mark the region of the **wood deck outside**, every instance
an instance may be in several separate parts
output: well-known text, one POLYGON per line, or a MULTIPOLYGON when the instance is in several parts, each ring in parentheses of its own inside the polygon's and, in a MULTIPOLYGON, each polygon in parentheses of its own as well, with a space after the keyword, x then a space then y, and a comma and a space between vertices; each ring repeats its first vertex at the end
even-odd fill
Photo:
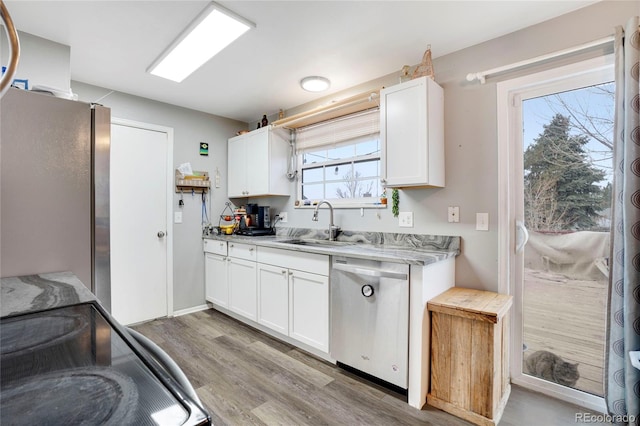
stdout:
POLYGON ((524 358, 538 350, 546 350, 554 353, 571 363, 579 363, 580 378, 574 388, 603 397, 603 387, 605 332, 608 282, 604 278, 600 281, 572 280, 561 274, 526 269, 523 310, 523 336, 527 349, 524 354, 524 358))

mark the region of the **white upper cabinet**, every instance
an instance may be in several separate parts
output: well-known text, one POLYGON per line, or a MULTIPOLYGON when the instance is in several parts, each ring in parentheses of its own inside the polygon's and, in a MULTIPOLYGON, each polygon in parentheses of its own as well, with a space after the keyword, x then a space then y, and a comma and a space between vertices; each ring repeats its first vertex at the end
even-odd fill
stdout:
POLYGON ((274 195, 289 195, 290 186, 286 176, 289 151, 288 131, 266 127, 236 137, 230 138, 228 142, 228 197, 232 198, 274 195))
POLYGON ((381 115, 380 127, 382 146, 382 168, 383 184, 388 187, 444 187, 444 140, 443 89, 429 77, 422 77, 383 89, 380 93, 381 99, 380 109, 381 115))

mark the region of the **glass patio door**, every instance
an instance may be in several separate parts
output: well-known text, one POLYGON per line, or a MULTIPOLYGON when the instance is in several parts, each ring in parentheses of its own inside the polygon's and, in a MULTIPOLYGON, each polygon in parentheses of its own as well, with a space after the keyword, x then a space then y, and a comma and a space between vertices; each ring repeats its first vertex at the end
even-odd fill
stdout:
POLYGON ((514 195, 512 219, 517 225, 514 239, 517 253, 513 258, 515 315, 512 351, 522 351, 512 358, 518 365, 512 365, 512 382, 594 409, 602 408, 604 366, 611 200, 614 83, 609 69, 591 71, 583 70, 579 76, 571 74, 543 78, 512 91, 510 121, 512 150, 511 169, 514 195))

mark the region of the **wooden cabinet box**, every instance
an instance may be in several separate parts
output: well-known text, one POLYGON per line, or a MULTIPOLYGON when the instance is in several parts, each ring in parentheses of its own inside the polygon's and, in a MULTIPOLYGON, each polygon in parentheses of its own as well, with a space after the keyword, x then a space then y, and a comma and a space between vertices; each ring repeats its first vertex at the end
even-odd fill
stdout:
POLYGON ((431 375, 430 390, 427 396, 427 403, 431 405, 478 425, 496 425, 501 417, 510 393, 509 368, 509 342, 508 313, 512 303, 512 297, 491 292, 460 288, 452 288, 428 302, 427 307, 431 314, 431 375))

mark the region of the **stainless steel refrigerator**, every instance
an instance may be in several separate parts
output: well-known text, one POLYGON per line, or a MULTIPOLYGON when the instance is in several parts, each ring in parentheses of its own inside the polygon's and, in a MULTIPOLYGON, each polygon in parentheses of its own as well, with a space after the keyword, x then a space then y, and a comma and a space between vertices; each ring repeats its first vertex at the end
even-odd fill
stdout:
POLYGON ((0 101, 0 276, 5 277, 61 271, 71 271, 96 295, 106 309, 110 311, 109 163, 110 137, 110 109, 101 106, 63 99, 50 95, 11 88, 0 101))

